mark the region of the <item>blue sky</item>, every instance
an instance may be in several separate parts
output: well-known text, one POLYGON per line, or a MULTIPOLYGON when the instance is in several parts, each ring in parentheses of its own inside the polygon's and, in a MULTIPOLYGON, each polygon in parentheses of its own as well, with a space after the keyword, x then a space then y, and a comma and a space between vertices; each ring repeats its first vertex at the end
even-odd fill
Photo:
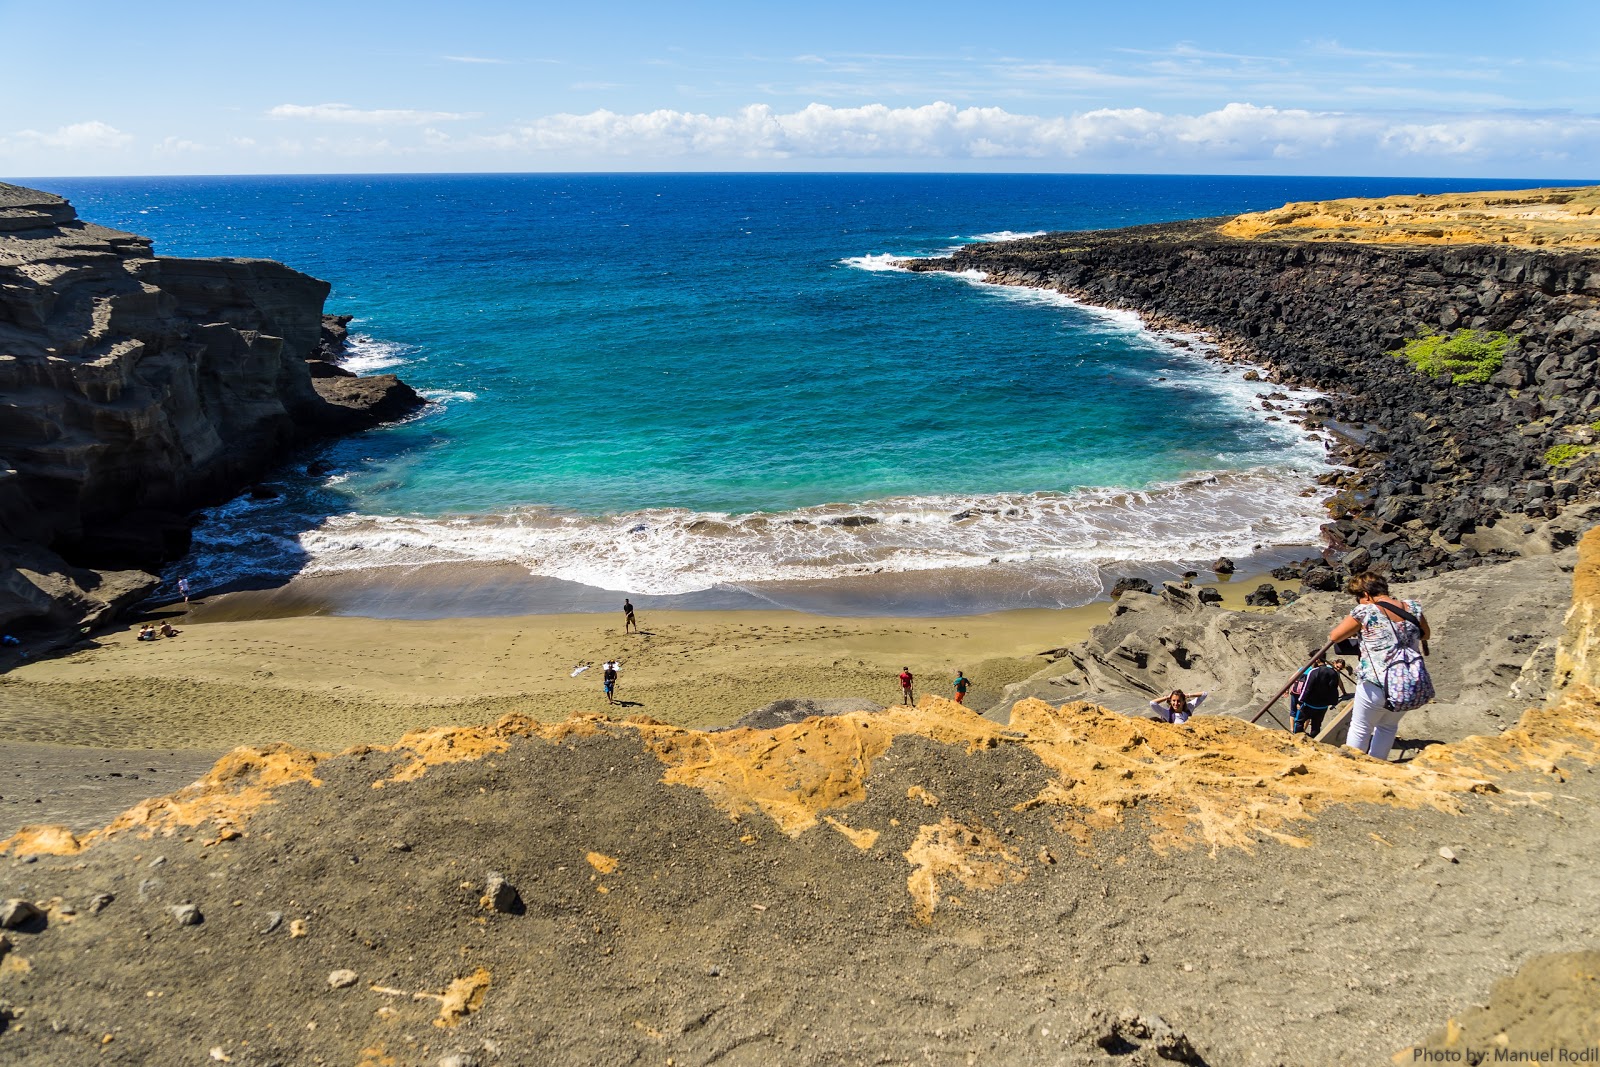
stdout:
POLYGON ((904 3, 706 4, 418 2, 225 4, 0 1, 0 175, 625 170, 887 170, 1350 174, 1600 179, 1600 3, 1261 4, 904 3))

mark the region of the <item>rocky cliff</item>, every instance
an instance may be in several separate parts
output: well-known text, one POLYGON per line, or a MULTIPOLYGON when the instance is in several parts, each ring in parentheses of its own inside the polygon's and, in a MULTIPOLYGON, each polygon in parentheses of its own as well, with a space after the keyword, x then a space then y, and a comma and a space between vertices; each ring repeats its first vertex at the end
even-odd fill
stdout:
POLYGON ((1399 577, 1418 577, 1572 543, 1580 528, 1550 521, 1600 490, 1600 450, 1595 447, 1600 388, 1600 254, 1592 250, 1555 252, 1511 245, 1421 245, 1290 239, 1254 240, 1225 236, 1215 219, 1104 232, 1060 233, 1020 241, 970 246, 947 258, 906 262, 913 271, 981 270, 994 282, 1055 289, 1097 305, 1138 310, 1159 323, 1206 329, 1225 342, 1225 350, 1264 365, 1270 378, 1315 388, 1330 397, 1300 414, 1342 435, 1342 457, 1358 470, 1353 477, 1328 476, 1344 492, 1333 499, 1329 562, 1308 584, 1331 590, 1340 571, 1360 570, 1374 560, 1385 561, 1399 577), (1459 329, 1503 331, 1516 338, 1499 369, 1482 385, 1423 375, 1394 353, 1409 339, 1459 329))
POLYGON ((392 375, 358 380, 328 362, 342 341, 342 323, 321 315, 329 284, 268 260, 179 258, 154 256, 149 239, 83 222, 68 202, 51 194, 0 183, 0 627, 59 626, 94 621, 153 586, 147 572, 185 550, 192 509, 224 500, 257 479, 306 440, 369 426, 423 403, 392 375))

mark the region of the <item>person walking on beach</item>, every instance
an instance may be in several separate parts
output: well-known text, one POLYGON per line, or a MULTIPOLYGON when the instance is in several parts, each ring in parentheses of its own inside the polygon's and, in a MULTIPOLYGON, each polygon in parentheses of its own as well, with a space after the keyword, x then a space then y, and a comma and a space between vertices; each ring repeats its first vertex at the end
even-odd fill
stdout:
POLYGON ((608 661, 604 663, 603 676, 603 688, 608 704, 615 704, 615 687, 618 675, 619 664, 614 661, 608 661))
POLYGON ((914 678, 908 667, 904 667, 898 677, 899 682, 902 689, 902 701, 904 705, 914 705, 913 684, 914 678))
POLYGON ((1305 733, 1314 738, 1321 733, 1326 712, 1344 697, 1342 680, 1338 671, 1327 663, 1322 653, 1317 653, 1312 664, 1295 684, 1299 687, 1298 700, 1292 705, 1291 733, 1305 733))
POLYGON ((963 671, 958 669, 957 677, 954 679, 953 685, 955 692, 954 701, 959 704, 964 704, 964 699, 970 686, 970 680, 966 678, 963 671))
POLYGON ((631 599, 625 598, 623 608, 625 619, 625 633, 632 632, 638 632, 638 626, 635 617, 635 609, 631 603, 631 599))
POLYGON ((1434 688, 1423 661, 1431 631, 1418 600, 1401 601, 1390 596, 1386 577, 1366 571, 1349 579, 1346 589, 1359 600, 1349 616, 1334 627, 1329 636, 1330 643, 1359 635, 1360 656, 1357 671, 1357 685, 1346 744, 1376 758, 1387 760, 1404 713, 1432 699, 1434 688))
POLYGON ((176 588, 184 603, 188 603, 190 599, 190 583, 187 577, 183 576, 178 579, 176 588))

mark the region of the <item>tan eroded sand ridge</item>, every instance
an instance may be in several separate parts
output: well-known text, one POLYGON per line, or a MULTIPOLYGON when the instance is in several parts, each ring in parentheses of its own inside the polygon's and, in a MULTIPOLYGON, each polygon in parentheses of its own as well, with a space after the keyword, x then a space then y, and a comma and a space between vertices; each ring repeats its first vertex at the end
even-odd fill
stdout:
POLYGON ((1555 249, 1583 249, 1600 247, 1600 185, 1532 190, 1410 195, 1290 203, 1273 210, 1240 215, 1220 227, 1218 232, 1231 237, 1256 240, 1317 241, 1399 244, 1494 244, 1555 249))
MULTIPOLYGON (((518 737, 558 744, 577 738, 634 735, 664 766, 663 783, 699 789, 735 822, 760 815, 790 838, 826 824, 864 851, 874 847, 880 830, 848 823, 848 808, 865 799, 874 764, 900 739, 913 735, 946 746, 952 754, 1017 745, 1038 760, 1037 794, 1017 810, 1058 809, 1055 829, 1084 847, 1096 830, 1118 828, 1136 810, 1145 814, 1152 849, 1235 848, 1251 851, 1264 838, 1303 848, 1312 841, 1285 831, 1332 805, 1358 803, 1459 812, 1465 794, 1500 795, 1495 779, 1532 770, 1564 782, 1563 764, 1600 762, 1600 693, 1583 685, 1559 708, 1531 709, 1505 734, 1432 747, 1406 765, 1374 760, 1227 717, 1200 718, 1179 726, 1130 717, 1082 702, 1058 709, 1036 699, 1017 703, 1006 728, 940 697, 926 697, 918 707, 814 718, 772 730, 698 731, 639 717, 625 721, 584 714, 553 724, 512 715, 489 727, 442 727, 409 733, 392 746, 361 746, 341 754, 344 759, 389 752, 403 758, 397 769, 371 788, 403 788, 435 767, 504 753, 518 737)), ((0 844, 0 853, 73 855, 100 840, 130 832, 146 837, 203 829, 214 843, 238 838, 254 812, 277 801, 276 789, 297 781, 319 787, 318 764, 333 757, 280 744, 236 749, 191 787, 138 804, 103 829, 79 837, 62 827, 26 827, 0 844)), ((941 799, 926 786, 912 786, 906 796, 930 811, 915 844, 904 856, 913 868, 906 885, 925 920, 939 904, 941 878, 976 890, 1025 879, 1030 862, 1054 863, 1052 854, 1023 858, 993 832, 938 810, 941 799)), ((1539 803, 1539 794, 1506 792, 1508 803, 1539 803)))

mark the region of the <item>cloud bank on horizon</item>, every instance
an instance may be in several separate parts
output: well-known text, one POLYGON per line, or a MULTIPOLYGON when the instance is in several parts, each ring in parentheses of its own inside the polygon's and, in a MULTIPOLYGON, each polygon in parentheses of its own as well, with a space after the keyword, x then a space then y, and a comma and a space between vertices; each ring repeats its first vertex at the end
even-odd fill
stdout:
POLYGON ((1469 0, 1428 17, 1379 0, 1347 0, 1338 17, 1244 0, 1222 12, 1150 0, 1138 12, 1027 0, 982 14, 946 0, 866 5, 816 0, 802 13, 774 14, 716 0, 688 12, 625 0, 556 11, 502 0, 463 0, 447 21, 422 0, 349 0, 336 6, 288 0, 270 21, 188 0, 171 0, 157 15, 97 2, 52 9, 6 5, 14 29, 75 41, 83 56, 132 50, 163 77, 127 78, 125 64, 81 63, 63 80, 49 50, 10 50, 0 69, 0 175, 581 170, 887 170, 1377 174, 1575 179, 1600 175, 1600 94, 1580 29, 1597 25, 1585 3, 1535 0, 1519 19, 1469 0), (239 46, 215 49, 219 34, 239 46))
MULTIPOLYGON (((1162 172, 1412 173, 1581 176, 1600 158, 1600 117, 1562 113, 1479 112, 1475 113, 1324 111, 1233 103, 1202 113, 1160 112, 1141 107, 1096 109, 1063 115, 1038 115, 937 101, 923 105, 838 107, 816 103, 786 113, 758 103, 724 114, 663 109, 627 114, 601 109, 582 114, 555 114, 482 132, 455 132, 448 126, 479 117, 471 113, 389 108, 360 109, 343 103, 274 105, 265 117, 292 127, 267 140, 233 136, 224 146, 230 159, 256 162, 264 170, 293 169, 296 161, 319 162, 332 170, 703 170, 707 169, 1116 170, 1162 172)), ((106 173, 142 173, 136 163, 180 151, 194 160, 216 152, 199 143, 170 137, 149 144, 102 121, 90 120, 47 131, 25 129, 0 137, 0 166, 11 159, 67 162, 91 154, 103 160, 126 160, 130 168, 106 173)))

